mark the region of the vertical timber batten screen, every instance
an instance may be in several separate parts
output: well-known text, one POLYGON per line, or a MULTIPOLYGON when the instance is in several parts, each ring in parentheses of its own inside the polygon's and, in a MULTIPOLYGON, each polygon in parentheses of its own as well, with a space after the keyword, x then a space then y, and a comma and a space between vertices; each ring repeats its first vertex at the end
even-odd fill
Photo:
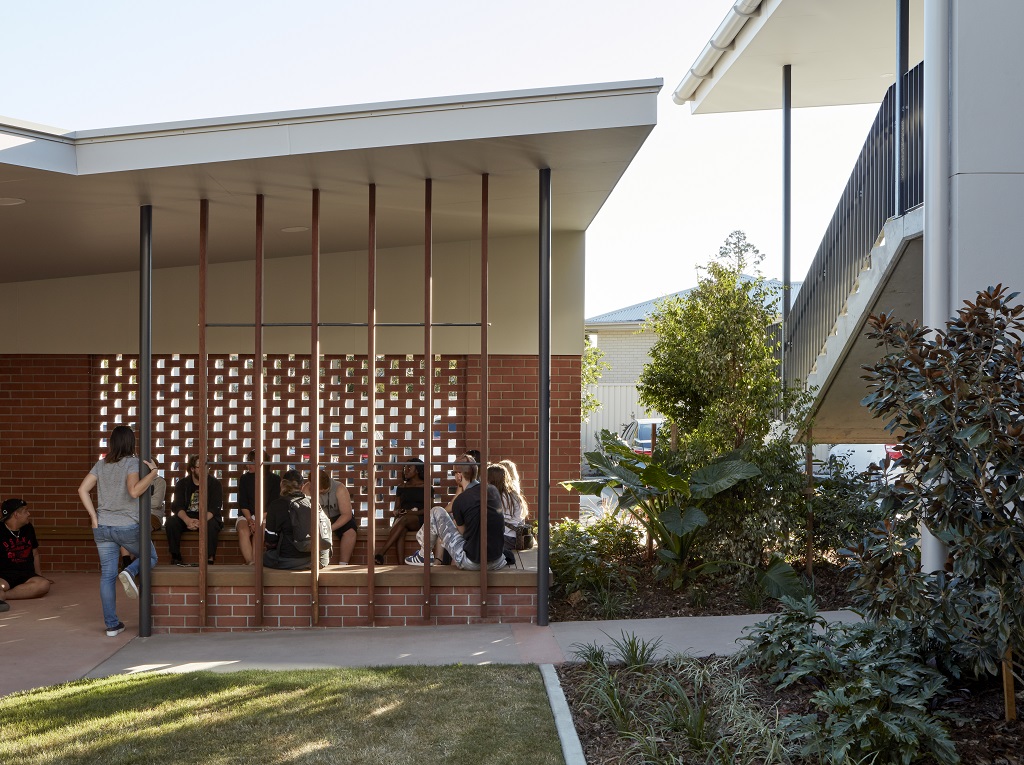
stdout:
MULTIPOLYGON (((376 290, 376 184, 370 184, 368 191, 368 277, 367 294, 367 378, 366 388, 367 402, 367 474, 366 497, 369 531, 368 556, 372 555, 376 545, 375 477, 376 467, 376 343, 376 314, 375 310, 376 290)), ((374 577, 370 575, 368 583, 368 611, 370 626, 375 624, 375 601, 374 577)))

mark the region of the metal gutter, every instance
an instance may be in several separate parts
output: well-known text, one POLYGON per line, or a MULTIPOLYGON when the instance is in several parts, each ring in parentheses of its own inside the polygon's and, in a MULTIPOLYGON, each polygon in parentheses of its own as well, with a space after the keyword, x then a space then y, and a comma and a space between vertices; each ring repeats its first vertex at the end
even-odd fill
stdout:
POLYGON ((738 0, 730 10, 717 30, 673 93, 673 101, 678 105, 682 105, 692 100, 696 91, 702 82, 712 74, 714 67, 725 52, 731 49, 737 36, 750 18, 759 15, 762 0, 738 0))

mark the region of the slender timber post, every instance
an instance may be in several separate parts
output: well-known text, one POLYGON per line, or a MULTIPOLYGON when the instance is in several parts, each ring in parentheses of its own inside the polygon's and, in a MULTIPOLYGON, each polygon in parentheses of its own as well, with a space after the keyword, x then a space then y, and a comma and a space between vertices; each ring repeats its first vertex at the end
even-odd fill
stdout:
POLYGON ((551 311, 552 208, 551 191, 551 168, 542 168, 539 173, 539 336, 538 358, 539 374, 538 439, 538 584, 537 612, 538 626, 548 625, 549 589, 548 573, 549 567, 550 478, 550 439, 551 311))
MULTIPOLYGON (((140 332, 138 368, 139 392, 137 403, 139 412, 138 445, 140 458, 140 476, 145 477, 149 471, 143 460, 152 460, 151 448, 152 408, 152 205, 143 205, 140 209, 140 332)), ((139 637, 149 637, 152 633, 151 602, 151 561, 149 553, 151 542, 151 498, 148 490, 140 498, 139 508, 140 558, 140 576, 141 594, 139 606, 139 637)))
MULTIPOLYGON (((367 404, 368 408, 367 459, 367 505, 368 533, 367 556, 371 556, 376 548, 375 467, 376 445, 375 433, 376 421, 376 314, 375 309, 377 237, 376 222, 376 184, 370 183, 368 190, 368 208, 367 331, 367 404)), ((370 626, 375 626, 375 576, 368 576, 368 617, 370 626)))

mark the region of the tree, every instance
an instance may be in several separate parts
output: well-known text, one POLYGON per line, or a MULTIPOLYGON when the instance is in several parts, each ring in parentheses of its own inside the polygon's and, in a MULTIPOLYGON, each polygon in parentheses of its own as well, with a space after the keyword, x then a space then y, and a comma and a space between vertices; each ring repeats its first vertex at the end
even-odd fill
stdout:
POLYGON ((744 271, 758 265, 764 258, 740 230, 730 234, 694 290, 684 297, 662 299, 643 327, 658 336, 638 382, 639 399, 648 408, 655 409, 680 428, 684 439, 698 439, 713 452, 721 453, 742 447, 747 441, 760 442, 768 433, 777 410, 786 403, 780 399, 779 365, 769 327, 776 321, 775 298, 762 276, 746 277, 744 271))
POLYGON ((603 360, 605 353, 592 343, 589 336, 585 336, 585 347, 581 362, 581 379, 582 383, 581 400, 581 420, 585 422, 589 417, 601 407, 601 403, 593 392, 592 387, 598 383, 604 371, 611 367, 603 360))
POLYGON ((1001 284, 980 292, 937 332, 884 314, 869 317, 870 337, 884 347, 887 355, 865 370, 870 394, 862 401, 891 433, 902 435, 904 471, 886 500, 886 507, 922 524, 950 546, 949 572, 920 572, 911 544, 905 545, 912 562, 903 576, 893 580, 892 543, 864 544, 850 553, 860 571, 871 573, 866 601, 872 616, 894 615, 921 620, 942 642, 945 655, 966 657, 977 674, 994 674, 1001 662, 1008 675, 1012 656, 1024 656, 1024 468, 1021 438, 1024 430, 1024 307, 1001 284), (957 606, 944 612, 939 606, 954 599, 957 606))

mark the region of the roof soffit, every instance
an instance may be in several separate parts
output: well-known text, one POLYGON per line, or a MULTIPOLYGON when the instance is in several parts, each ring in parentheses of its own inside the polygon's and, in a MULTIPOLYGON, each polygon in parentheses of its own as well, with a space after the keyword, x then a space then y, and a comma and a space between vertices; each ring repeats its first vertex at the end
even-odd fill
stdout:
MULTIPOLYGON (((829 106, 880 102, 894 79, 896 50, 896 8, 891 0, 763 0, 759 13, 741 29, 731 49, 724 52, 708 78, 697 88, 690 108, 695 114, 778 109, 782 107, 782 65, 792 65, 793 107, 829 106)), ((923 0, 910 0, 909 62, 911 67, 923 59, 923 0)))

